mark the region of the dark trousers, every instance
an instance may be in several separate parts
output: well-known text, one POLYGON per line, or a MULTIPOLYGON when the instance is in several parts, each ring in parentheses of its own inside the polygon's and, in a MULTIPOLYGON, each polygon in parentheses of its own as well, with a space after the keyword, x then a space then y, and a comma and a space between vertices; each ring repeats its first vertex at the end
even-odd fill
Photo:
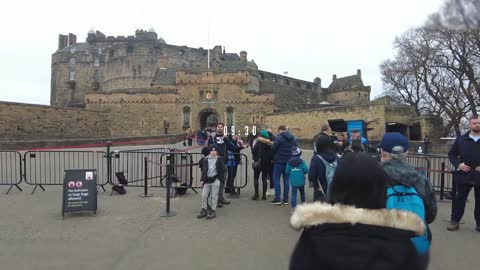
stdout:
POLYGON ((269 162, 271 163, 269 163, 265 165, 268 171, 268 179, 270 180, 269 187, 271 189, 275 188, 274 187, 274 181, 273 176, 274 168, 273 163, 269 162))
POLYGON ((271 171, 271 166, 261 165, 261 167, 257 169, 254 169, 254 182, 255 194, 258 194, 259 192, 258 188, 259 184, 259 177, 261 173, 262 175, 262 195, 266 195, 267 185, 267 177, 269 176, 271 177, 270 173, 271 171))
POLYGON ((297 187, 292 186, 291 206, 293 208, 295 208, 297 204, 297 191, 299 191, 301 200, 301 203, 305 203, 305 186, 297 187))
POLYGON ((192 146, 192 140, 194 139, 191 138, 186 139, 188 140, 188 146, 192 146))
POLYGON ((326 201, 326 197, 324 193, 325 191, 326 189, 322 188, 324 191, 324 192, 320 191, 319 188, 320 185, 318 181, 314 181, 313 183, 314 189, 313 198, 314 196, 314 201, 319 201, 323 202, 326 201))
POLYGON ((289 178, 285 171, 286 167, 286 163, 275 163, 274 166, 274 170, 273 179, 274 177, 275 199, 276 201, 280 201, 281 191, 281 185, 280 180, 283 175, 283 199, 284 201, 288 201, 289 195, 289 186, 290 188, 289 178))
POLYGON ((227 191, 233 192, 234 190, 234 182, 237 172, 237 170, 238 166, 236 165, 237 166, 228 167, 228 176, 226 185, 227 189, 227 191))
POLYGON ((476 221, 476 225, 480 227, 480 186, 467 183, 458 183, 457 186, 456 195, 453 201, 452 205, 451 222, 459 223, 463 216, 467 199, 471 189, 473 186, 474 191, 475 201, 474 216, 476 221))

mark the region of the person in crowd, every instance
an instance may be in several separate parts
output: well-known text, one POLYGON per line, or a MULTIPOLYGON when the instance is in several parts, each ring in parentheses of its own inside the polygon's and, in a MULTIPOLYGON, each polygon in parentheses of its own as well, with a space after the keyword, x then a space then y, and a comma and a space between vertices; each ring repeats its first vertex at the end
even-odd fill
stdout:
MULTIPOLYGON (((268 181, 269 190, 267 191, 266 195, 270 197, 275 195, 274 184, 273 176, 274 168, 273 163, 274 165, 273 158, 273 154, 272 156, 272 160, 270 168, 270 171, 268 181)), ((266 130, 269 136, 269 140, 273 142, 275 141, 276 137, 273 133, 273 130, 270 128, 266 128, 266 130)))
POLYGON ((432 186, 428 179, 405 161, 408 151, 409 143, 407 138, 398 132, 385 133, 380 144, 381 152, 381 164, 388 176, 392 184, 399 184, 414 187, 417 192, 421 197, 425 207, 425 216, 427 224, 431 224, 435 220, 437 213, 437 206, 435 194, 432 186))
POLYGON ((186 135, 187 141, 188 146, 192 146, 192 142, 194 138, 194 131, 190 128, 189 127, 186 131, 186 135))
MULTIPOLYGON (((351 133, 351 136, 349 140, 349 145, 350 145, 355 141, 360 141, 361 146, 363 150, 361 151, 367 151, 368 147, 368 143, 367 139, 362 136, 361 135, 359 130, 357 129, 353 129, 351 133)), ((354 151, 357 152, 359 151, 354 151)))
POLYGON ((252 200, 259 200, 259 179, 260 173, 262 176, 262 200, 266 200, 267 184, 267 179, 272 179, 273 158, 273 154, 271 148, 273 141, 270 136, 268 132, 263 128, 260 132, 260 136, 257 137, 252 144, 253 145, 252 152, 253 165, 254 177, 254 183, 255 193, 252 198, 252 200))
POLYGON ((196 218, 202 218, 207 217, 207 219, 211 219, 216 217, 216 210, 219 191, 220 183, 220 179, 223 179, 224 168, 223 159, 218 156, 216 146, 214 145, 209 146, 210 153, 206 158, 201 161, 203 162, 202 169, 202 176, 201 178, 203 186, 202 197, 202 208, 200 213, 196 218), (210 205, 208 201, 209 196, 211 200, 210 205))
POLYGON ((296 139, 287 129, 285 125, 280 125, 278 129, 279 134, 277 136, 272 146, 272 150, 274 157, 274 172, 273 179, 274 177, 275 198, 271 202, 271 204, 279 205, 284 204, 288 204, 289 188, 289 182, 288 178, 285 173, 286 164, 291 157, 292 153, 292 147, 297 145, 296 139), (281 193, 280 179, 283 174, 283 200, 280 199, 281 193))
POLYGON ((447 228, 450 231, 455 231, 459 229, 461 220, 464 214, 465 207, 468 196, 472 188, 474 189, 475 202, 474 215, 476 223, 476 231, 480 233, 480 118, 474 114, 469 121, 469 131, 455 140, 448 154, 449 159, 456 169, 454 172, 454 182, 457 187, 452 206, 451 217, 451 221, 447 228))
MULTIPOLYGON (((212 132, 209 137, 207 141, 207 145, 216 145, 217 155, 223 159, 224 166, 227 161, 227 155, 226 136, 224 133, 224 123, 218 123, 216 127, 216 132, 212 132)), ((220 180, 220 187, 218 197, 218 206, 221 207, 224 205, 230 204, 230 202, 224 198, 225 181, 226 171, 227 169, 225 165, 224 172, 222 175, 224 178, 220 180)))
POLYGON ((291 256, 289 270, 296 270, 319 269, 326 270, 354 270, 358 269, 379 270, 422 270, 418 256, 410 238, 424 233, 425 225, 417 215, 406 211, 385 209, 386 204, 387 176, 377 161, 364 153, 345 153, 344 162, 340 163, 336 172, 329 191, 328 202, 320 202, 298 205, 290 219, 292 227, 303 230, 291 256))
POLYGON ((238 195, 234 187, 234 183, 237 172, 237 169, 240 162, 241 157, 240 156, 240 152, 243 148, 243 143, 241 147, 237 135, 231 133, 226 137, 227 156, 227 160, 226 162, 228 175, 227 177, 227 181, 226 185, 225 192, 230 194, 232 198, 238 198, 238 195))
POLYGON ((318 152, 317 151, 317 147, 315 143, 317 138, 321 136, 328 137, 328 138, 330 142, 328 146, 330 151, 335 153, 336 146, 335 145, 335 141, 333 137, 331 135, 331 129, 329 125, 327 124, 325 124, 321 126, 321 130, 320 133, 316 134, 313 139, 314 143, 314 153, 318 152))
POLYGON ((197 144, 200 145, 204 145, 205 141, 204 136, 204 130, 200 128, 199 129, 197 132, 197 144))
MULTIPOLYGON (((435 219, 437 214, 437 205, 434 191, 432 186, 428 179, 405 161, 409 145, 408 138, 397 132, 385 133, 381 142, 381 164, 387 175, 391 186, 401 185, 407 187, 413 187, 420 197, 422 199, 425 210, 425 220, 427 225, 432 223, 435 219)), ((420 255, 420 262, 426 267, 429 262, 429 251, 420 255)), ((431 238, 430 234, 427 238, 431 238)))
POLYGON ((313 186, 314 190, 313 196, 315 201, 325 201, 328 189, 329 183, 332 181, 334 173, 338 164, 338 159, 335 153, 331 148, 331 139, 327 136, 317 136, 315 143, 317 152, 313 154, 310 164, 308 178, 310 184, 308 185, 313 186))
POLYGON ((363 144, 362 144, 360 139, 353 139, 348 145, 345 150, 347 152, 365 152, 365 148, 363 144))
POLYGON ((299 190, 302 205, 305 201, 305 176, 308 172, 308 167, 305 161, 302 159, 300 157, 302 153, 301 149, 295 146, 292 151, 292 156, 289 160, 286 167, 286 175, 288 176, 290 183, 292 192, 291 197, 291 201, 292 213, 297 205, 297 194, 299 190))

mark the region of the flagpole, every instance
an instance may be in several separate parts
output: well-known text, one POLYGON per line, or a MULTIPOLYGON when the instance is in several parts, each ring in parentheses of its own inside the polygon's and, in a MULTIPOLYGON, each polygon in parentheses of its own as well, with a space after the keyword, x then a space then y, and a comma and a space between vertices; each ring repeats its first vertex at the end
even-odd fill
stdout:
POLYGON ((207 68, 209 71, 210 67, 210 51, 209 46, 210 30, 210 16, 208 19, 208 25, 207 42, 207 68))

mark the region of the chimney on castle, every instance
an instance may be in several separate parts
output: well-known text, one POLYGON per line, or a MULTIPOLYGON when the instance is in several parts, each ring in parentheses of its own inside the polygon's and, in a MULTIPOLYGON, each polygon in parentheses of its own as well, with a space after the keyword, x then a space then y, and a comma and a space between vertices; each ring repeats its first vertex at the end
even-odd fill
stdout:
POLYGON ((245 51, 241 51, 240 54, 240 60, 245 61, 247 61, 247 52, 245 51))
POLYGON ((335 74, 333 74, 333 79, 331 80, 335 81, 337 79, 337 75, 335 74))
POLYGON ((58 50, 60 50, 66 47, 67 47, 68 43, 68 36, 66 35, 59 34, 58 46, 58 50))
POLYGON ((75 35, 71 33, 69 33, 68 36, 68 46, 76 44, 76 39, 77 39, 76 35, 75 35))
POLYGON ((362 79, 361 74, 361 69, 357 69, 357 75, 360 79, 361 80, 362 79))
POLYGON ((321 89, 321 79, 318 77, 317 76, 314 80, 314 85, 315 83, 318 87, 318 89, 321 89))

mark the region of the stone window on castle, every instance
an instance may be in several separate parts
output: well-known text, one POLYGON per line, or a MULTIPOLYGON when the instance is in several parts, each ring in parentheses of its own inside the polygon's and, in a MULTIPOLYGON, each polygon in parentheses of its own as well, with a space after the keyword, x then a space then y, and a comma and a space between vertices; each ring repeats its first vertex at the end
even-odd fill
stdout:
POLYGON ((227 126, 232 126, 234 125, 233 120, 233 114, 234 110, 233 107, 229 106, 226 108, 227 118, 227 126))
POLYGON ((277 82, 277 78, 275 77, 273 77, 272 80, 272 82, 277 82))
POLYGON ((264 79, 264 74, 262 73, 260 73, 259 76, 260 79, 264 79))
POLYGON ((307 90, 310 90, 311 89, 311 85, 309 84, 307 84, 306 87, 307 90))
POLYGON ((113 49, 109 51, 109 56, 110 58, 114 57, 114 49, 113 49))
POLYGON ((93 79, 95 82, 99 82, 100 81, 99 70, 94 70, 93 79))
POLYGON ((100 66, 100 59, 99 58, 95 58, 94 62, 94 66, 96 67, 100 66))
POLYGON ((141 74, 141 65, 138 65, 138 72, 140 76, 141 74))
POLYGON ((76 47, 74 46, 70 49, 70 53, 72 53, 72 54, 76 52, 76 47))
POLYGON ((361 95, 361 93, 358 93, 358 97, 362 96, 361 95))
POLYGON ((133 45, 129 45, 127 48, 127 53, 133 53, 134 52, 134 48, 133 45))
POLYGON ((71 67, 75 66, 76 62, 76 59, 75 58, 70 58, 69 61, 70 68, 71 67))
POLYGON ((187 128, 190 127, 190 108, 189 106, 185 106, 184 108, 183 106, 183 128, 187 128))
POLYGON ((297 88, 301 88, 301 86, 300 82, 296 82, 296 86, 297 88))
POLYGON ((103 51, 102 47, 99 47, 98 49, 98 53, 100 56, 103 52, 103 51))
POLYGON ((69 79, 70 81, 74 81, 75 79, 75 71, 70 71, 69 75, 69 79))
POLYGON ((284 84, 289 85, 290 84, 288 79, 285 79, 284 82, 284 84))

